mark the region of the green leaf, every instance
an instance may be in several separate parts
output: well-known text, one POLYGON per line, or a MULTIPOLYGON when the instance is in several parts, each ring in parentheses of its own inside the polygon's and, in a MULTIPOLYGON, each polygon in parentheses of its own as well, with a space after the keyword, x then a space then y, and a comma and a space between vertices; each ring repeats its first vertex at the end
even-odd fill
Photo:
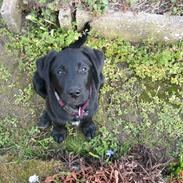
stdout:
POLYGON ((96 158, 100 159, 100 156, 97 155, 91 152, 89 152, 89 156, 90 155, 96 158))

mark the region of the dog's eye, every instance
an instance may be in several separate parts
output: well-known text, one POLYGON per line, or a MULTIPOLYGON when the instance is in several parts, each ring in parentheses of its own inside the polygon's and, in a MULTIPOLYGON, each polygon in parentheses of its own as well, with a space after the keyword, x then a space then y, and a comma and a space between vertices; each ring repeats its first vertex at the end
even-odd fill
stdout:
POLYGON ((83 67, 79 70, 83 73, 87 72, 88 68, 87 67, 83 67))
POLYGON ((57 74, 60 75, 65 74, 65 71, 63 69, 59 69, 58 71, 57 69, 57 74))

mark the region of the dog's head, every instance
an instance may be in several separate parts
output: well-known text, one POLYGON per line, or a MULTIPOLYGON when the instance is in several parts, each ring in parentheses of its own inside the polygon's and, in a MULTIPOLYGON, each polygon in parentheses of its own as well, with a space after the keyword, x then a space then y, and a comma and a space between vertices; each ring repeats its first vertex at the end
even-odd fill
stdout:
MULTIPOLYGON (((42 83, 42 87, 38 87, 43 91, 46 96, 50 90, 56 91, 61 99, 67 104, 74 107, 77 106, 82 105, 89 97, 91 90, 90 88, 93 87, 98 91, 100 87, 103 82, 102 69, 104 61, 104 56, 102 52, 98 50, 85 47, 79 48, 67 48, 60 52, 51 52, 37 61, 37 72, 36 72, 39 76, 37 80, 38 81, 34 81, 34 86, 38 84, 37 82, 42 83)), ((41 94, 41 91, 37 92, 41 94)))

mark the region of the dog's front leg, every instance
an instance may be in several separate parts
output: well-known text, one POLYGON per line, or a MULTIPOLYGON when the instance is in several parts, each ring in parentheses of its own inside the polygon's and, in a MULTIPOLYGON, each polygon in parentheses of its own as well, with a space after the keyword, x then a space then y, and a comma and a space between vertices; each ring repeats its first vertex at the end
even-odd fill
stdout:
POLYGON ((51 120, 46 110, 44 110, 37 124, 37 127, 40 129, 46 129, 51 126, 51 120))
POLYGON ((55 125, 54 123, 53 127, 52 132, 51 134, 54 140, 58 143, 60 143, 64 141, 67 135, 67 130, 65 126, 66 125, 55 125))
POLYGON ((83 133, 88 140, 92 139, 95 135, 96 131, 96 127, 92 119, 93 118, 85 118, 87 119, 83 119, 81 122, 81 129, 83 133))

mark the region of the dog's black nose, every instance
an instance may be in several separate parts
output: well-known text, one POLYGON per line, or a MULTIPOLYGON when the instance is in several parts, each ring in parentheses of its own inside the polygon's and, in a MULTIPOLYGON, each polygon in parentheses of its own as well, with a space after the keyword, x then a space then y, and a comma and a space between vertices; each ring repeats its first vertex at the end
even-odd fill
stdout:
POLYGON ((81 93, 81 90, 78 88, 70 88, 68 92, 71 97, 79 97, 81 93))

